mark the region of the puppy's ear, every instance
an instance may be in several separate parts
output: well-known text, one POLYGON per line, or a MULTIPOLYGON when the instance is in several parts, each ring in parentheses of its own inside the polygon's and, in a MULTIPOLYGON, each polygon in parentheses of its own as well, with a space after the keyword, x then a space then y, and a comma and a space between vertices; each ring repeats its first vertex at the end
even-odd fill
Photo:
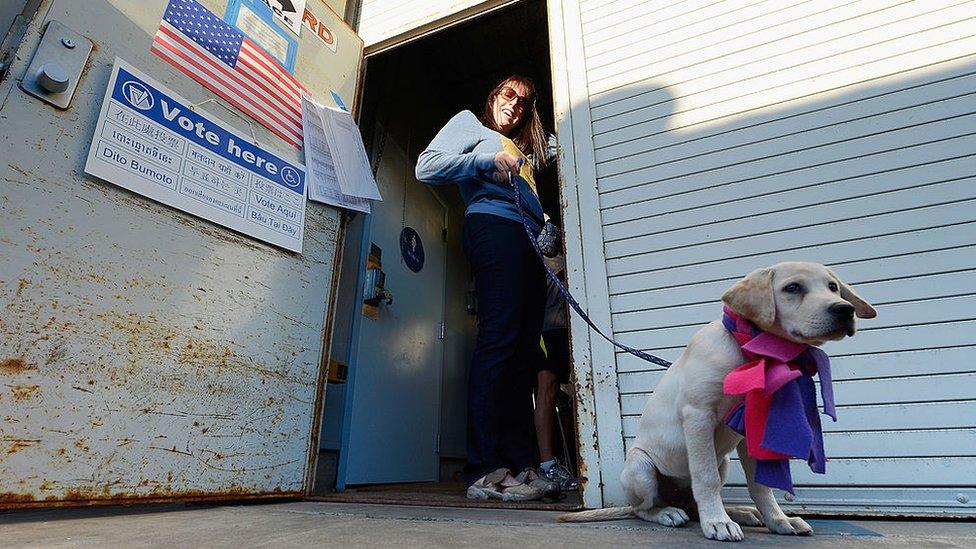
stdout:
POLYGON ((841 298, 850 303, 855 307, 855 313, 858 318, 870 319, 877 316, 876 310, 867 301, 862 298, 849 286, 840 279, 832 270, 828 268, 828 272, 835 278, 838 283, 841 298))
POLYGON ((775 304, 772 285, 773 269, 769 268, 762 268, 754 271, 744 278, 737 282, 723 294, 722 299, 732 310, 750 320, 761 328, 768 329, 775 323, 775 304))

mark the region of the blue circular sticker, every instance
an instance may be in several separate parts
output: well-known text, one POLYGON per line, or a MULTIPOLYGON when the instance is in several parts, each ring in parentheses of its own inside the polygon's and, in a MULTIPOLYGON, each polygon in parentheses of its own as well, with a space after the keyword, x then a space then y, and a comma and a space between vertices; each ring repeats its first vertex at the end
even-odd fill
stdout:
POLYGON ((400 238, 400 244, 401 252, 404 262, 411 271, 416 272, 420 272, 424 265, 425 258, 423 246, 420 236, 412 227, 406 227, 401 231, 400 238))

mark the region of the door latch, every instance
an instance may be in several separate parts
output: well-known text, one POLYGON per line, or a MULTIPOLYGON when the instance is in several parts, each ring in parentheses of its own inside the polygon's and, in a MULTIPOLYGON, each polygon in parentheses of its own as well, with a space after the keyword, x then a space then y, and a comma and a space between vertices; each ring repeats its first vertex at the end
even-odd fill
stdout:
POLYGON ((364 289, 363 302, 368 305, 373 306, 378 306, 381 302, 391 306, 393 302, 393 296, 391 291, 385 288, 385 274, 380 268, 372 267, 367 269, 366 273, 364 289))
POLYGON ((34 55, 20 84, 21 89, 30 94, 61 109, 67 109, 70 103, 93 48, 92 41, 77 33, 58 21, 52 20, 48 24, 34 55))

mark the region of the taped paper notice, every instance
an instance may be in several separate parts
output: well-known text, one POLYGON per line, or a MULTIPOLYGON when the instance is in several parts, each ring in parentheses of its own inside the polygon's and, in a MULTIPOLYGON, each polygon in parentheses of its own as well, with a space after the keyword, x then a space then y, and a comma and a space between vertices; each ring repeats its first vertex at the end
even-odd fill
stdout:
POLYGON ((327 134, 326 125, 323 120, 322 111, 326 108, 306 98, 302 100, 302 111, 308 191, 308 198, 315 201, 360 212, 371 213, 370 200, 360 197, 343 194, 332 151, 327 134))

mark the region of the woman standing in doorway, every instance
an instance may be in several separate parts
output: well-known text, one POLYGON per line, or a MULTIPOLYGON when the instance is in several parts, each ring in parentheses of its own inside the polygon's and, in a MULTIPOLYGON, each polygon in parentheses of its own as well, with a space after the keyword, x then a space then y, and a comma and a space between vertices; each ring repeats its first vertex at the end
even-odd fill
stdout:
POLYGON ((545 273, 526 236, 509 178, 519 186, 522 207, 531 229, 538 235, 545 220, 535 187, 534 170, 547 160, 547 141, 535 106, 536 90, 530 78, 510 75, 489 92, 481 118, 466 110, 454 116, 439 132, 417 161, 416 179, 429 184, 457 184, 466 207, 463 234, 463 246, 474 273, 478 302, 478 337, 469 375, 467 411, 467 464, 465 471, 469 498, 522 501, 540 498, 544 491, 534 479, 535 445, 531 394, 537 364, 543 360, 540 341, 546 294, 545 273))

